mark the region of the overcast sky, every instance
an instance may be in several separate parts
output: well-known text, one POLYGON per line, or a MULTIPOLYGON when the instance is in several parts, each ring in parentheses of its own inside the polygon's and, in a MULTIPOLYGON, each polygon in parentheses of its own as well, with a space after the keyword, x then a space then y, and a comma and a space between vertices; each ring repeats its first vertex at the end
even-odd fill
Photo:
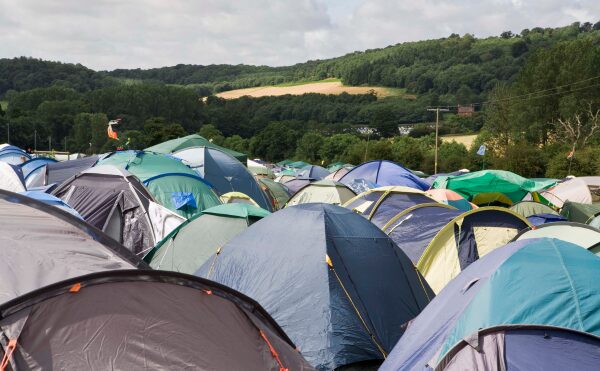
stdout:
POLYGON ((94 69, 137 68, 161 67, 178 64, 242 63, 246 64, 287 65, 314 59, 333 57, 357 50, 382 47, 401 42, 443 37, 455 33, 472 33, 479 37, 497 35, 507 30, 519 33, 523 28, 564 26, 576 21, 596 23, 600 18, 600 0, 269 0, 0 0, 0 57, 31 56, 38 58, 83 64, 94 69))

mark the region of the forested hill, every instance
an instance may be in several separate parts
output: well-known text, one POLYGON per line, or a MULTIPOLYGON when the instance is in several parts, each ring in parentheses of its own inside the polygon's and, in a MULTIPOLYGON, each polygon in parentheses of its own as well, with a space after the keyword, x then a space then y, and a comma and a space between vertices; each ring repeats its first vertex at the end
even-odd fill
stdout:
POLYGON ((562 28, 540 28, 526 29, 517 34, 505 32, 499 36, 479 39, 469 35, 460 36, 455 34, 443 39, 403 43, 384 48, 351 53, 337 58, 313 61, 284 67, 250 66, 246 65, 181 65, 143 70, 139 69, 94 72, 84 66, 43 61, 29 58, 0 59, 0 97, 8 90, 20 91, 57 84, 73 88, 78 91, 93 90, 98 87, 127 82, 151 81, 169 84, 188 85, 202 95, 234 89, 299 81, 313 81, 331 77, 339 78, 347 85, 375 85, 402 88, 414 94, 435 93, 442 102, 452 104, 476 101, 485 98, 486 94, 500 81, 513 81, 529 56, 538 49, 550 47, 560 42, 584 38, 592 39, 596 43, 600 42, 600 22, 580 24, 576 23, 562 28))

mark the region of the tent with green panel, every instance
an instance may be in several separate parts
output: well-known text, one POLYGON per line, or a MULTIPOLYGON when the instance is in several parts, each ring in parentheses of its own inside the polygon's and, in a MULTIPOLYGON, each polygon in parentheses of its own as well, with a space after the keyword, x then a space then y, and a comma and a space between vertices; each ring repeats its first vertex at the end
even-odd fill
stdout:
POLYGON ((528 179, 508 171, 498 170, 484 170, 456 176, 439 176, 435 180, 431 188, 443 188, 452 190, 458 193, 470 201, 479 193, 499 192, 505 195, 514 203, 521 201, 528 193, 540 191, 550 187, 557 183, 555 179, 528 179))
POLYGON ((236 158, 246 166, 247 155, 215 144, 203 137, 197 134, 193 134, 180 138, 174 139, 146 148, 146 151, 150 151, 164 154, 173 153, 191 147, 206 147, 220 150, 236 158))
POLYGON ((184 217, 189 218, 208 208, 222 204, 220 200, 210 184, 203 179, 192 169, 177 159, 166 155, 143 151, 120 151, 112 153, 100 161, 97 165, 111 165, 126 169, 143 183, 157 202, 184 217))
POLYGON ((600 215, 600 204, 585 204, 574 202, 568 201, 564 203, 564 204, 561 210, 561 215, 565 217, 572 222, 576 222, 586 224, 592 221, 596 215, 600 215))
POLYGON ((234 203, 216 206, 206 210, 181 225, 160 242, 143 258, 154 269, 166 270, 192 274, 224 245, 255 222, 270 214, 268 211, 252 205, 234 203))

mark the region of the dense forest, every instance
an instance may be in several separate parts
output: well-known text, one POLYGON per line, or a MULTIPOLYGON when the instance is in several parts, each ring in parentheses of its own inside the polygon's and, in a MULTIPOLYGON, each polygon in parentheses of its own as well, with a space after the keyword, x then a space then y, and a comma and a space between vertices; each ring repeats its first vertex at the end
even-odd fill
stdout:
POLYGON ((323 163, 338 161, 357 163, 374 158, 390 158, 414 169, 432 172, 434 140, 431 127, 432 113, 425 109, 432 106, 476 103, 477 112, 471 117, 460 117, 453 112, 443 115, 441 133, 480 133, 472 149, 453 142, 441 144, 440 171, 451 171, 465 167, 477 169, 483 166, 508 169, 529 176, 558 176, 600 173, 600 150, 597 145, 600 122, 600 23, 576 23, 566 27, 524 30, 517 34, 506 32, 497 37, 478 39, 470 35, 454 35, 441 39, 407 43, 347 55, 329 60, 313 61, 286 67, 213 65, 209 66, 182 65, 146 70, 93 71, 83 66, 26 58, 0 59, 0 100, 5 102, 0 110, 0 133, 7 133, 9 123, 11 143, 27 148, 49 149, 50 141, 54 150, 95 153, 118 148, 141 148, 196 131, 213 141, 267 160, 294 158, 323 163), (210 94, 235 88, 328 78, 335 77, 350 85, 368 84, 401 88, 416 95, 415 100, 396 97, 378 98, 374 95, 303 95, 225 100, 210 94), (108 139, 105 132, 108 119, 121 118, 118 141, 108 139), (409 136, 399 136, 398 125, 415 124, 409 136), (483 142, 489 147, 485 159, 474 154, 476 150, 483 142), (566 156, 574 147, 576 155, 567 161, 566 156))

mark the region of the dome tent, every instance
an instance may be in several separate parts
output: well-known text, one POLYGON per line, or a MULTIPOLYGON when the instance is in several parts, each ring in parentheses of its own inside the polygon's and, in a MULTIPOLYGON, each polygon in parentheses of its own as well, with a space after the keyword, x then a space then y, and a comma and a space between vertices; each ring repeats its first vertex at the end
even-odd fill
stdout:
POLYGON ((338 181, 353 189, 353 182, 362 179, 369 181, 380 186, 402 186, 409 187, 424 191, 430 188, 429 184, 414 174, 409 170, 396 163, 385 160, 376 160, 361 164, 351 170, 338 181))
POLYGON ((12 165, 8 163, 0 161, 0 189, 18 193, 26 190, 24 180, 21 172, 18 166, 12 165))
POLYGON ((166 141, 145 149, 147 151, 164 154, 175 153, 182 150, 193 147, 204 147, 213 148, 222 151, 235 158, 243 164, 245 164, 247 160, 247 155, 215 144, 203 137, 197 134, 193 134, 187 136, 166 141))
POLYGON ((596 351, 600 345, 600 311, 596 310, 600 293, 600 259, 581 248, 564 241, 544 238, 514 242, 485 256, 471 265, 445 288, 411 324, 381 368, 382 371, 405 370, 460 369, 539 370, 595 369, 600 362, 600 354, 596 351))
POLYGON ((338 205, 343 204, 357 195, 350 189, 341 183, 329 180, 321 180, 309 184, 299 190, 290 198, 285 207, 306 203, 312 203, 319 202, 338 205))
POLYGON ((273 180, 264 178, 260 178, 258 181, 265 192, 272 200, 274 210, 278 210, 284 207, 284 206, 290 197, 290 192, 288 188, 284 185, 273 180))
POLYGON ((438 292, 452 279, 473 262, 493 250, 510 242, 519 231, 532 225, 526 219, 508 209, 497 207, 483 207, 461 214, 456 217, 440 230, 431 241, 417 262, 416 266, 432 288, 434 292, 438 292))
POLYGON ((50 163, 54 163, 58 162, 55 159, 46 157, 36 157, 29 160, 19 165, 22 171, 26 186, 30 185, 37 174, 43 172, 45 165, 50 163))
POLYGON ((263 219, 233 239, 221 249, 220 253, 201 267, 197 274, 229 286, 254 298, 267 310, 296 344, 309 362, 319 369, 330 369, 363 361, 381 361, 403 332, 403 326, 421 311, 428 302, 432 294, 409 260, 387 236, 364 218, 344 208, 326 204, 304 204, 281 210, 263 219), (294 234, 288 232, 293 226, 294 234))
POLYGON ((301 178, 308 178, 315 179, 319 180, 324 178, 330 174, 328 170, 320 166, 314 165, 307 165, 297 171, 297 176, 301 178))
POLYGON ((221 204, 220 200, 210 185, 193 170, 176 158, 150 152, 129 150, 113 152, 98 162, 96 166, 111 165, 123 168, 141 180, 156 201, 170 210, 186 218, 192 217, 205 209, 221 204))
POLYGON ((99 156, 95 155, 78 159, 53 163, 48 163, 41 170, 37 170, 35 174, 30 176, 28 180, 28 187, 39 187, 53 185, 59 185, 68 179, 94 166, 99 159, 99 156))
POLYGON ((296 350, 294 345, 268 314, 253 300, 224 286, 195 277, 171 272, 127 270, 103 272, 77 277, 48 286, 0 306, 0 347, 13 370, 35 369, 100 370, 108 368, 123 370, 176 370, 191 369, 214 370, 314 370, 296 350))
POLYGON ((247 195, 257 202, 260 207, 272 212, 272 206, 267 197, 250 171, 235 158, 223 151, 208 147, 191 147, 173 153, 173 156, 183 160, 183 162, 199 173, 200 176, 212 185, 220 196, 229 192, 240 192, 247 195))
POLYGON ((206 261, 234 237, 245 230, 255 222, 270 214, 267 210, 250 205, 233 203, 221 205, 210 208, 179 226, 153 248, 143 259, 153 268, 157 269, 174 271, 191 274, 195 273, 206 261))
POLYGON ((0 253, 3 257, 0 263, 0 304, 4 303, 48 285, 70 278, 99 271, 141 268, 148 267, 139 258, 100 231, 72 215, 62 210, 22 195, 0 190, 0 253))
POLYGON ((343 206, 362 215, 379 227, 381 228, 391 220, 395 216, 402 211, 417 204, 430 203, 435 203, 435 200, 422 191, 410 187, 394 186, 388 186, 369 190, 358 195, 344 204, 343 206))
POLYGON ((600 230, 599 230, 588 225, 574 222, 555 222, 534 227, 530 227, 522 230, 513 238, 513 241, 518 241, 526 239, 539 238, 543 237, 560 239, 590 250, 600 246, 600 230))
POLYGON ((54 190, 52 194, 62 199, 80 214, 86 222, 100 229, 132 251, 137 254, 153 246, 177 226, 182 223, 185 219, 156 203, 151 195, 135 176, 120 168, 110 165, 104 165, 91 168, 67 180, 54 190))
POLYGON ((542 214, 550 214, 559 215, 556 211, 549 206, 532 200, 528 200, 526 201, 521 201, 514 204, 510 209, 520 215, 527 218, 533 215, 542 214))

